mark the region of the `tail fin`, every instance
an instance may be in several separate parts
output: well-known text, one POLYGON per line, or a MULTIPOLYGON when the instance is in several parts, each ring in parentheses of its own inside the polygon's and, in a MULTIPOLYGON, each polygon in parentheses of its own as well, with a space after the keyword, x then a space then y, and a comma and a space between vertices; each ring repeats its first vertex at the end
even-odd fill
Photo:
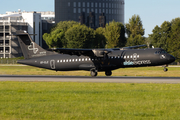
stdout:
POLYGON ((35 57, 45 56, 50 55, 56 54, 58 53, 52 52, 45 50, 38 45, 34 42, 32 40, 29 34, 23 31, 17 31, 15 36, 18 36, 18 40, 22 51, 25 59, 29 59, 35 57))

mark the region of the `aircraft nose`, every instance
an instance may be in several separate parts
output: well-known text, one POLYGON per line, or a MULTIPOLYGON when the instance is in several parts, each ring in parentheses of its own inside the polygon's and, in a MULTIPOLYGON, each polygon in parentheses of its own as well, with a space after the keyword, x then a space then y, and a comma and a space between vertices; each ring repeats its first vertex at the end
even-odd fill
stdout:
POLYGON ((169 60, 171 63, 175 61, 175 57, 171 55, 170 54, 169 60))

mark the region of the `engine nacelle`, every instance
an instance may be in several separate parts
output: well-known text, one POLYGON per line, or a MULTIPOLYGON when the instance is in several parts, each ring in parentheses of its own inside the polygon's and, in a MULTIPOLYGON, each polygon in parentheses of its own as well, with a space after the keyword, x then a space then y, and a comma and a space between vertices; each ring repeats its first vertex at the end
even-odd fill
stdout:
POLYGON ((106 49, 95 49, 93 50, 92 50, 95 56, 98 57, 104 57, 104 55, 106 55, 114 50, 108 49, 110 50, 106 49))

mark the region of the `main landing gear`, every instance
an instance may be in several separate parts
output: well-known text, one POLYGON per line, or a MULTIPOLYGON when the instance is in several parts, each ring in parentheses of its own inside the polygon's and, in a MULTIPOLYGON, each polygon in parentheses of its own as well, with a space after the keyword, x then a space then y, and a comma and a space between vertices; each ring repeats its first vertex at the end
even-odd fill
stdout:
POLYGON ((96 77, 98 73, 96 69, 92 69, 90 74, 91 74, 92 77, 96 77))
POLYGON ((109 70, 107 71, 105 71, 105 75, 107 76, 111 76, 112 74, 113 73, 109 70))
MULTIPOLYGON (((92 77, 96 77, 98 75, 98 71, 96 69, 92 69, 90 72, 92 73, 90 73, 92 77)), ((107 76, 111 76, 112 74, 111 70, 107 70, 106 72, 105 70, 105 75, 107 76)))

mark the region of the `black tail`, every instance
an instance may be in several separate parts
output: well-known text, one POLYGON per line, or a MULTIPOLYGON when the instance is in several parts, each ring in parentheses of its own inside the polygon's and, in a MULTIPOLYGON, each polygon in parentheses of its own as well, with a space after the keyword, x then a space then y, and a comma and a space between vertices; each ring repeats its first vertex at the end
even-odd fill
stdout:
POLYGON ((22 51, 25 59, 29 59, 35 57, 45 56, 50 55, 56 54, 58 53, 52 52, 45 50, 38 45, 34 42, 32 40, 29 34, 23 31, 17 31, 16 34, 17 37, 18 35, 18 40, 22 51))

